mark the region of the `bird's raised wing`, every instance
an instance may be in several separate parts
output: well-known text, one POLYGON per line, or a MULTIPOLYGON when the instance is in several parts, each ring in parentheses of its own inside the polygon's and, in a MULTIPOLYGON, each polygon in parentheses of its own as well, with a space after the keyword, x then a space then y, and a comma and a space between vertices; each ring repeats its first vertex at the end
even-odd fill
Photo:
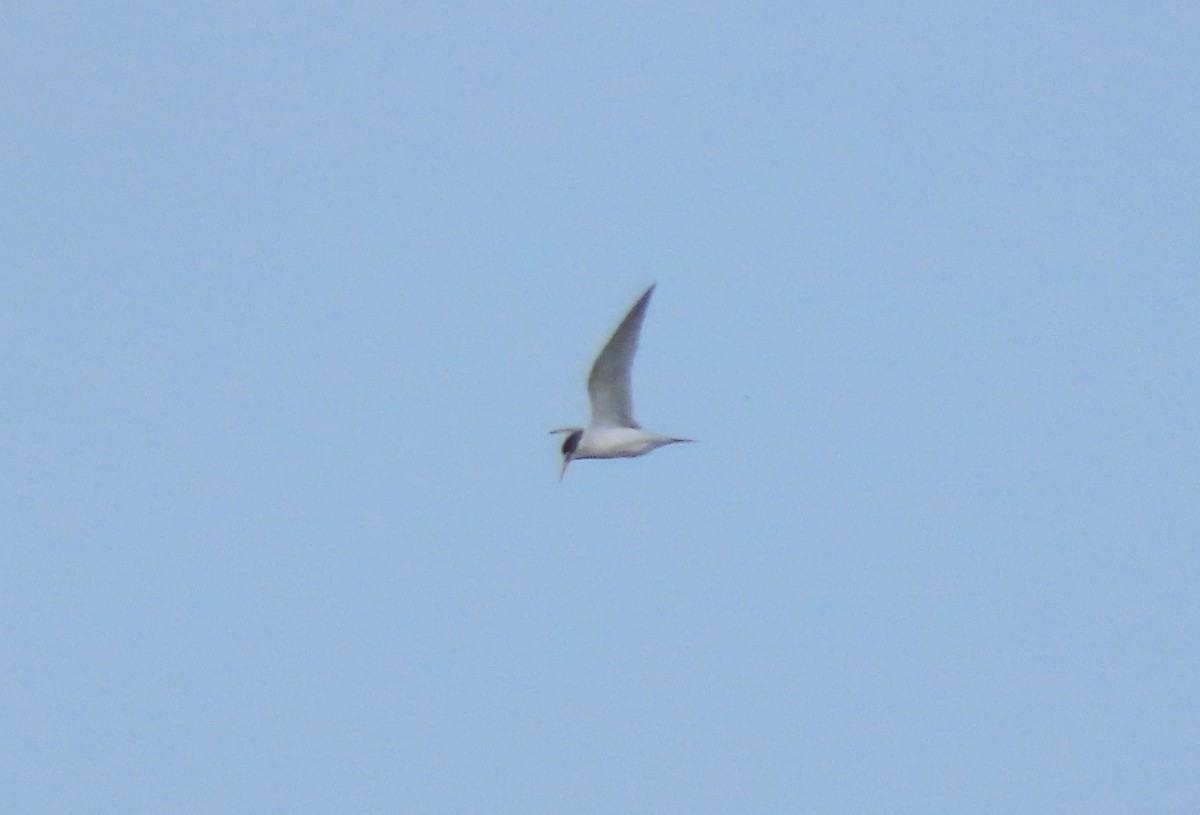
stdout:
POLYGON ((594 362, 588 380, 593 425, 614 425, 635 428, 640 427, 633 418, 630 374, 640 332, 647 307, 656 285, 651 285, 633 306, 624 318, 594 362))

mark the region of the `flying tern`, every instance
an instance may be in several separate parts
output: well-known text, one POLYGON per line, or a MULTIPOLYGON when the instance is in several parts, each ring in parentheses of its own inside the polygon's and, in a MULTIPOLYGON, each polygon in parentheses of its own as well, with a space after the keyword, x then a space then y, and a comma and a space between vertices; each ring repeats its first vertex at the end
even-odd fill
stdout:
POLYGON ((570 427, 553 430, 552 434, 567 434, 561 447, 562 455, 561 479, 573 459, 602 459, 640 456, 666 445, 694 440, 660 435, 645 430, 633 419, 630 376, 642 323, 656 285, 651 285, 628 312, 594 362, 588 378, 588 389, 591 405, 591 421, 587 428, 570 427))

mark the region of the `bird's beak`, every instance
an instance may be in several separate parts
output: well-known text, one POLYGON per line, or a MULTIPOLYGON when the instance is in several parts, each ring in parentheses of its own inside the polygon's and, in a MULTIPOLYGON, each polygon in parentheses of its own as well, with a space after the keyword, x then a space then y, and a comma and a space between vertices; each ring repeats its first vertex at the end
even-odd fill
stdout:
POLYGON ((564 477, 571 460, 570 456, 564 456, 562 466, 560 472, 560 482, 564 477))

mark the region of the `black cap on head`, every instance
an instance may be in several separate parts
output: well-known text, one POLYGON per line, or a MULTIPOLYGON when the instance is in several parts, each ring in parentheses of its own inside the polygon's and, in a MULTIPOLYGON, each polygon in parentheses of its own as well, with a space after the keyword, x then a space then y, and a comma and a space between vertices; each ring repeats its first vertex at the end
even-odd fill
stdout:
POLYGON ((561 448, 564 456, 573 455, 579 444, 583 431, 581 430, 575 430, 565 438, 561 448))

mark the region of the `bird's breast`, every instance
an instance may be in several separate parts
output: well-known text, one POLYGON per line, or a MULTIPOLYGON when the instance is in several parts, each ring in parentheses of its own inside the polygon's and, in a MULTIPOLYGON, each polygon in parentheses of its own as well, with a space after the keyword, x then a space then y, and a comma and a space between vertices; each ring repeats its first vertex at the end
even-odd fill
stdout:
POLYGON ((602 458, 635 457, 647 453, 663 444, 661 437, 637 428, 617 427, 603 427, 585 429, 573 458, 602 458))

